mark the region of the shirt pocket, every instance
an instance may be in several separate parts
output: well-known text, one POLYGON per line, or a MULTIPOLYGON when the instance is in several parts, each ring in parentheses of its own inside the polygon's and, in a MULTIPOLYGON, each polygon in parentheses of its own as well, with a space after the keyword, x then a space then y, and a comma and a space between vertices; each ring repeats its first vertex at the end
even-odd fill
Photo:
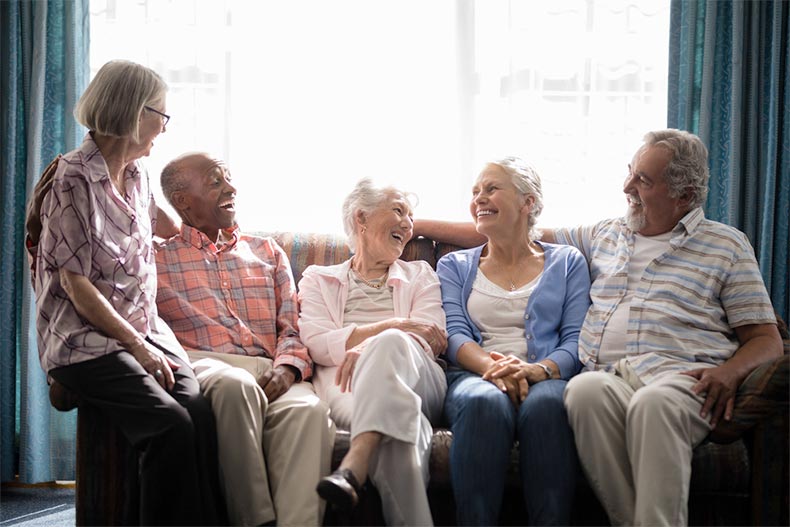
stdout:
POLYGON ((242 277, 241 286, 238 291, 233 291, 236 298, 236 304, 240 310, 240 318, 250 326, 254 333, 267 332, 276 332, 277 302, 277 297, 273 278, 268 276, 255 276, 253 277, 242 277))

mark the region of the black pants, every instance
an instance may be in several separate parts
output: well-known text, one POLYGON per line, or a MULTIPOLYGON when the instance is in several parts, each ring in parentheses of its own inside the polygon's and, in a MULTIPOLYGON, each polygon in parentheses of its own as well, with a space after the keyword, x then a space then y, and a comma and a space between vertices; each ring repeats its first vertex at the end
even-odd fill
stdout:
POLYGON ((170 393, 162 388, 127 351, 120 351, 91 360, 51 370, 50 375, 81 398, 81 402, 97 408, 120 429, 129 441, 140 453, 140 522, 144 525, 217 525, 226 522, 219 486, 215 424, 210 405, 200 394, 198 383, 190 366, 169 351, 167 357, 181 365, 174 373, 176 383, 170 393))

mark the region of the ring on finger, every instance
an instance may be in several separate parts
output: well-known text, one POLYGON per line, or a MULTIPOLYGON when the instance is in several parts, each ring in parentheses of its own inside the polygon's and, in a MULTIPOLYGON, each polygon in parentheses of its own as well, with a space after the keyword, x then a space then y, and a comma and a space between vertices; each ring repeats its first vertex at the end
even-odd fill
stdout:
POLYGON ((162 377, 163 375, 163 373, 161 369, 156 369, 154 373, 153 372, 154 377, 158 379, 162 377))

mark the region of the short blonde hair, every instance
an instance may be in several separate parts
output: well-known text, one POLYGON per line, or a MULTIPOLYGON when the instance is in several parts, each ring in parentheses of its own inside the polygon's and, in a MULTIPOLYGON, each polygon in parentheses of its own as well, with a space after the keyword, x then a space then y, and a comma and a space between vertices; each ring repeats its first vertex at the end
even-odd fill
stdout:
POLYGON ((74 116, 78 122, 90 130, 106 136, 119 137, 129 137, 136 141, 139 141, 139 121, 145 105, 154 105, 163 101, 168 88, 162 77, 149 68, 127 60, 113 60, 102 66, 77 103, 74 110, 74 116))

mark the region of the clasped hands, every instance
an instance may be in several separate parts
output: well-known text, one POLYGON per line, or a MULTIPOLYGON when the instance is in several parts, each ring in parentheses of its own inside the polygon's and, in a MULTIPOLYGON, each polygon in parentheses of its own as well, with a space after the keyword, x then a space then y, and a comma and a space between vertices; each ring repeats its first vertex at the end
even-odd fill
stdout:
POLYGON ((490 382, 507 394, 513 404, 517 406, 527 398, 530 385, 546 379, 546 371, 539 366, 524 361, 513 355, 506 356, 493 350, 489 355, 494 361, 482 375, 483 379, 490 382))

